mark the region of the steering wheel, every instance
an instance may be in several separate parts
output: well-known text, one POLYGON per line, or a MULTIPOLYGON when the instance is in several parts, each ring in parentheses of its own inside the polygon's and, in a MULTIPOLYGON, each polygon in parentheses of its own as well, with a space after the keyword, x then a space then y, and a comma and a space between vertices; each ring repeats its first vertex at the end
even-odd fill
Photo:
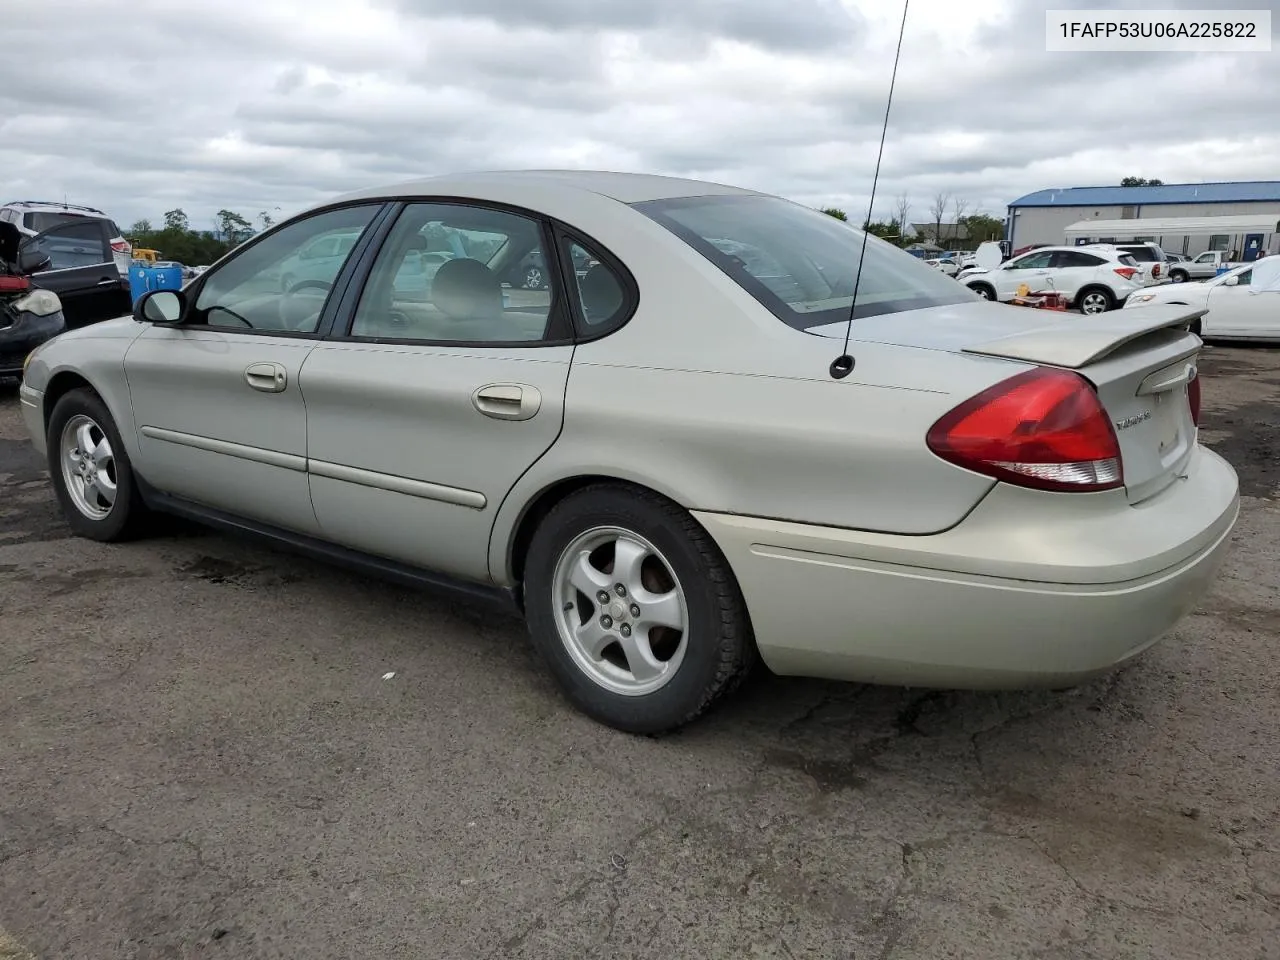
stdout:
POLYGON ((306 306, 304 312, 295 307, 293 297, 301 291, 316 289, 328 292, 333 285, 329 280, 309 279, 298 282, 286 290, 280 305, 280 317, 288 328, 299 331, 313 328, 323 306, 323 300, 319 308, 312 310, 306 306))

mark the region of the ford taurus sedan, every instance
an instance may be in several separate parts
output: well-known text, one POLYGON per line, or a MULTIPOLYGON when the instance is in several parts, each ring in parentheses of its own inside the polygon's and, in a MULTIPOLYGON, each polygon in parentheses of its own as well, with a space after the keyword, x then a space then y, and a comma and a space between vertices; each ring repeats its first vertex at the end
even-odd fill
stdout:
POLYGON ((594 718, 627 731, 657 733, 691 721, 733 688, 758 658, 776 673, 895 684, 981 688, 1066 685, 1113 668, 1149 646, 1193 607, 1211 582, 1238 514, 1237 478, 1230 465, 1198 443, 1197 310, 1171 306, 1074 319, 986 301, 908 254, 823 214, 767 194, 680 179, 588 172, 522 172, 445 177, 350 194, 299 215, 246 242, 182 290, 147 293, 131 316, 63 334, 30 356, 20 394, 24 418, 73 532, 105 542, 142 533, 156 513, 176 513, 390 575, 504 601, 525 616, 534 642, 571 701, 594 718), (354 236, 349 251, 282 292, 279 268, 325 238, 354 236), (505 290, 500 278, 536 250, 549 268, 545 288, 505 290), (451 252, 422 291, 401 295, 400 274, 431 252, 451 252))

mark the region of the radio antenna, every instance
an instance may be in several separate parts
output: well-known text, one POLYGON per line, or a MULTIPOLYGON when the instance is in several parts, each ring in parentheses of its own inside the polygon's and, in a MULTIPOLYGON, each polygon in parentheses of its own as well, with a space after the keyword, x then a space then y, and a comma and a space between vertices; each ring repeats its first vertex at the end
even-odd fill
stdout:
MULTIPOLYGON (((829 371, 833 379, 843 379, 854 369, 855 361, 849 352, 852 327, 867 244, 868 226, 874 211, 876 191, 887 132, 888 123, 902 47, 909 4, 909 0, 904 0, 902 18, 889 89, 876 164, 871 186, 870 197, 857 269, 842 354, 832 361, 829 371)), ((899 224, 900 232, 905 235, 905 224, 899 224)))

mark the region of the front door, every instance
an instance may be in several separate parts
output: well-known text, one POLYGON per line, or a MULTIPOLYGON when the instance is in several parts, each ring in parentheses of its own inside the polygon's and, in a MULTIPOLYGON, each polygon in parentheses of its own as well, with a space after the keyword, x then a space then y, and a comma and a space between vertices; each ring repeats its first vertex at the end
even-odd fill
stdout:
POLYGON ((318 345, 303 365, 301 384, 307 400, 311 496, 323 535, 336 543, 393 560, 480 582, 488 580, 488 545, 496 512, 520 476, 554 443, 561 430, 565 390, 573 349, 560 271, 549 270, 548 284, 542 289, 504 288, 501 278, 536 250, 552 265, 547 226, 524 214, 460 203, 419 203, 407 205, 379 252, 343 336, 318 345), (424 244, 431 250, 444 246, 460 252, 425 274, 418 265, 424 244))
POLYGON ((144 480, 164 492, 219 510, 296 532, 314 534, 318 531, 307 482, 307 411, 300 385, 300 371, 320 336, 319 324, 330 291, 343 267, 345 260, 330 260, 329 275, 310 277, 311 285, 288 295, 279 291, 280 267, 305 245, 327 233, 363 231, 381 206, 366 205, 329 211, 294 222, 253 243, 205 275, 190 292, 194 296, 179 324, 150 327, 130 346, 125 362, 139 444, 138 470, 144 480))
POLYGON ((77 327, 128 314, 131 306, 126 284, 122 279, 111 247, 108 220, 85 217, 61 223, 35 236, 22 241, 21 250, 37 250, 49 258, 49 265, 31 276, 32 283, 57 294, 62 303, 63 313, 69 327, 77 327))
POLYGON ((1280 292, 1267 285, 1265 277, 1261 287, 1253 282, 1254 274, 1263 268, 1259 266, 1235 274, 1235 285, 1216 284, 1210 293, 1208 304, 1210 312, 1206 317, 1206 331, 1212 335, 1226 336, 1274 338, 1280 330, 1280 292))
POLYGON ((997 289, 997 300, 1007 300, 1015 296, 1020 285, 1026 284, 1032 293, 1048 287, 1046 281, 1050 274, 1050 266, 1054 257, 1054 251, 1033 251, 1006 263, 989 274, 997 289))

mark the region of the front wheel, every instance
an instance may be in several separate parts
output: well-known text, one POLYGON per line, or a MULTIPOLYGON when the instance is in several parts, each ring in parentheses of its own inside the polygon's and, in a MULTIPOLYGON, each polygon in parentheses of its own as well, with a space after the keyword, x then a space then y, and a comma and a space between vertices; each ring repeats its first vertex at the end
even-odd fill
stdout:
POLYGON ((1181 270, 1173 270, 1170 274, 1170 280, 1174 283, 1180 283, 1187 282, 1189 278, 1188 272, 1181 270))
POLYGON ((80 389, 69 392, 59 399, 50 416, 47 436, 48 468, 63 515, 76 535, 104 542, 126 540, 143 531, 147 512, 138 492, 130 462, 113 419, 102 400, 91 390, 80 389))
POLYGON ((996 300, 995 289, 985 284, 972 284, 968 287, 988 301, 992 301, 996 300))
POLYGON ((755 661, 755 648, 745 604, 731 570, 715 543, 685 510, 650 491, 604 483, 578 491, 556 505, 537 529, 526 560, 525 609, 532 640, 570 701, 595 720, 630 733, 657 734, 691 722, 737 685, 755 661))

